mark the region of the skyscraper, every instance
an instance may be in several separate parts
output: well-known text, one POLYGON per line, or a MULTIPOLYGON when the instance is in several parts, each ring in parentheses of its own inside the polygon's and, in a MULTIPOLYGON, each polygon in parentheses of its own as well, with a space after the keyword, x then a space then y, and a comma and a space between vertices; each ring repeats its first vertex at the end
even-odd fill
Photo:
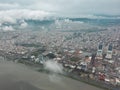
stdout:
POLYGON ((112 59, 112 56, 113 48, 112 44, 109 44, 108 47, 107 52, 106 59, 112 59))
POLYGON ((102 59, 103 48, 103 44, 101 42, 98 46, 97 54, 96 58, 98 59, 102 59))

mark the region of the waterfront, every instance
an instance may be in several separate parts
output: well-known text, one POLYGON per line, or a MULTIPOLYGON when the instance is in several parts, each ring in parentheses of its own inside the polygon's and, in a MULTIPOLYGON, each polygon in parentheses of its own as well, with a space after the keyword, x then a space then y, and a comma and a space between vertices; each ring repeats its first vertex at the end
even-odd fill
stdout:
POLYGON ((104 90, 84 83, 78 81, 73 79, 62 76, 51 76, 48 74, 43 73, 35 71, 32 69, 31 69, 23 64, 15 63, 11 61, 0 61, 0 90, 17 90, 15 89, 20 90, 87 90, 85 89, 94 90, 104 90), (50 79, 52 78, 53 80, 50 79))

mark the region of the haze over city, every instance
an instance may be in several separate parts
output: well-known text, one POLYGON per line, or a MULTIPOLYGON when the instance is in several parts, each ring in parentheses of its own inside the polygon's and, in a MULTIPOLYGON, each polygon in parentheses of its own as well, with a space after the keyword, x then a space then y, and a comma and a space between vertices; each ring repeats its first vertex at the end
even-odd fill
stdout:
POLYGON ((4 0, 0 0, 0 90, 89 90, 120 90, 120 0, 66 0, 4 0))

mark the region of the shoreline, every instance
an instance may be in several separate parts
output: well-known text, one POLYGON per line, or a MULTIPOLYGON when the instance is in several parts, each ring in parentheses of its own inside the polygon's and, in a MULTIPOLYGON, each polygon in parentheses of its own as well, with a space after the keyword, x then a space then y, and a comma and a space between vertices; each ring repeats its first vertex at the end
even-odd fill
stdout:
MULTIPOLYGON (((65 77, 66 77, 79 81, 89 85, 90 85, 106 90, 119 90, 120 88, 120 87, 118 87, 108 84, 98 81, 92 80, 94 79, 87 78, 83 78, 75 74, 71 73, 66 73, 64 74, 59 74, 61 75, 65 77)), ((32 67, 37 68, 35 67, 39 67, 38 71, 37 69, 36 71, 49 74, 50 73, 52 73, 44 69, 42 65, 31 62, 27 61, 28 62, 25 61, 23 62, 19 62, 17 63, 21 63, 31 67, 31 66, 29 65, 34 65, 32 67)))
POLYGON ((24 64, 19 63, 11 61, 1 61, 0 64, 0 88, 4 88, 9 85, 12 88, 8 89, 9 88, 5 89, 0 89, 3 90, 21 90, 20 87, 25 88, 22 90, 27 90, 25 89, 29 87, 30 85, 30 87, 39 88, 37 89, 29 89, 32 90, 89 90, 87 89, 92 90, 104 90, 99 88, 98 88, 94 86, 83 83, 74 79, 69 78, 62 75, 60 75, 48 74, 36 71, 37 70, 36 67, 32 66, 28 66, 24 64), (20 89, 15 89, 16 87, 12 85, 18 85, 18 88, 20 89), (25 86, 24 84, 25 82, 25 86), (5 83, 2 83, 3 82, 5 83))

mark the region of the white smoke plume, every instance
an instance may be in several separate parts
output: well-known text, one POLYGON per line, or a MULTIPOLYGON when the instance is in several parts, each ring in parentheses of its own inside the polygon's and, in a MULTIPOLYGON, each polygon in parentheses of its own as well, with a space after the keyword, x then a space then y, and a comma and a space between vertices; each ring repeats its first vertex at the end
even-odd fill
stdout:
POLYGON ((44 63, 44 68, 49 71, 53 73, 51 73, 49 74, 49 78, 52 83, 61 83, 62 81, 62 79, 59 74, 63 74, 63 66, 55 61, 51 60, 47 61, 44 63))
POLYGON ((44 64, 44 67, 45 69, 51 71, 49 72, 58 73, 62 74, 63 72, 63 66, 57 62, 52 60, 48 60, 50 61, 46 61, 44 64))

